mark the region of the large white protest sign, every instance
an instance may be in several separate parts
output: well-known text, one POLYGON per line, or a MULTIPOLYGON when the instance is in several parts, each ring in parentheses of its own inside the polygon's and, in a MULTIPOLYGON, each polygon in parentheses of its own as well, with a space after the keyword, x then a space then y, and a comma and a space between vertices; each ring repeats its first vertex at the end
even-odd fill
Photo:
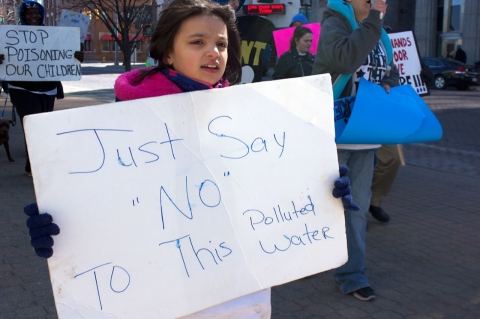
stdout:
POLYGON ((143 318, 177 318, 271 286, 278 285, 336 267, 346 262, 347 254, 343 208, 340 200, 332 197, 333 182, 338 176, 338 164, 334 139, 333 100, 329 74, 235 86, 222 89, 201 91, 27 116, 24 122, 37 199, 41 211, 50 213, 61 229, 61 234, 55 237, 54 256, 48 260, 53 291, 59 318, 143 318))
POLYGON ((51 81, 80 80, 81 76, 81 71, 80 62, 74 58, 74 52, 80 50, 79 28, 62 27, 28 26, 24 25, 18 26, 0 25, 0 54, 5 54, 5 60, 0 66, 0 79, 11 81, 51 81))
POLYGON ((404 32, 392 33, 388 34, 391 40, 394 58, 393 61, 397 67, 400 75, 400 85, 411 85, 418 95, 424 95, 428 94, 428 88, 421 78, 420 74, 422 69, 414 36, 412 31, 406 31, 404 32))
POLYGON ((63 9, 60 17, 59 26, 68 27, 78 27, 80 30, 80 42, 83 43, 85 39, 88 29, 90 21, 90 16, 80 13, 64 9, 63 9))

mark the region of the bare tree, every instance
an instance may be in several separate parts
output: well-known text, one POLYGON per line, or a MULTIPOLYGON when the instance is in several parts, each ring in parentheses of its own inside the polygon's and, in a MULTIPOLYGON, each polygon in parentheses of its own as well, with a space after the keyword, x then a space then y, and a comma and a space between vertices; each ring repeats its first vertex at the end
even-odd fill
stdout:
POLYGON ((2 24, 15 25, 18 23, 17 19, 16 10, 18 10, 18 5, 19 7, 20 2, 12 0, 3 0, 0 6, 0 15, 2 18, 2 24))
POLYGON ((125 71, 131 71, 131 55, 135 49, 134 45, 139 36, 142 32, 144 26, 152 24, 156 19, 156 0, 73 0, 69 9, 79 9, 84 12, 89 11, 101 21, 111 33, 120 50, 124 53, 124 59, 125 71), (136 30, 131 39, 129 37, 130 31, 134 29, 136 30))

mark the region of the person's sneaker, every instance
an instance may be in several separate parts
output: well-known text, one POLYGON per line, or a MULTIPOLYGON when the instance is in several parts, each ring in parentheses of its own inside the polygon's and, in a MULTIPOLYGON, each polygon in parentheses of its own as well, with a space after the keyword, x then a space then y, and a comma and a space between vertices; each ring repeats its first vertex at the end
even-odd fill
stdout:
POLYGON ((374 291, 371 287, 367 286, 359 289, 353 292, 353 296, 363 301, 371 301, 375 299, 376 297, 374 291))
POLYGON ((370 205, 369 210, 369 211, 375 219, 381 222, 385 223, 389 222, 390 218, 388 214, 380 207, 378 207, 370 205))

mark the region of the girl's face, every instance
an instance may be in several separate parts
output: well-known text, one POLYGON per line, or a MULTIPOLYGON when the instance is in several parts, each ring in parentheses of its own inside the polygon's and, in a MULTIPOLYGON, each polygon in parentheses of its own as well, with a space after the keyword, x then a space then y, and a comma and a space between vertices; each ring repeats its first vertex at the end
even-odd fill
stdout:
POLYGON ((296 48, 299 53, 306 53, 309 51, 312 44, 312 34, 310 33, 306 33, 299 39, 295 39, 296 43, 296 48))
POLYGON ((37 26, 41 25, 42 19, 40 11, 37 9, 32 9, 25 9, 23 18, 26 24, 29 25, 33 25, 37 26))
POLYGON ((228 36, 226 24, 219 17, 211 15, 201 15, 189 18, 182 23, 174 39, 173 50, 167 54, 165 63, 172 66, 174 70, 197 81, 203 82, 214 86, 222 77, 224 74, 228 57, 227 46, 228 48, 228 36))

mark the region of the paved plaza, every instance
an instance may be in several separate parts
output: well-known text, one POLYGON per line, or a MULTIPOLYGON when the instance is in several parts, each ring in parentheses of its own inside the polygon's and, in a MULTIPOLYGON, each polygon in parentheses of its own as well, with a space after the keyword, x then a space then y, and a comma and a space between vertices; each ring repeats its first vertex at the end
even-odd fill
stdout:
MULTIPOLYGON (((334 284, 333 270, 272 288, 272 319, 302 318, 404 318, 417 319, 426 318, 447 319, 466 318, 475 319, 480 318, 480 186, 480 91, 436 91, 424 98, 443 125, 444 135, 440 142, 408 145, 404 146, 406 166, 401 167, 392 190, 382 205, 392 216, 389 224, 381 224, 368 215, 367 248, 367 276, 378 297, 374 302, 363 302, 350 295, 342 295, 334 284)), ((25 153, 22 129, 19 124, 10 130, 10 146, 15 162, 8 163, 3 146, 0 147, 0 319, 41 318, 57 318, 46 260, 36 257, 30 246, 23 206, 36 200, 32 180, 24 173, 25 153)), ((93 84, 98 88, 86 91, 71 88, 64 99, 56 102, 56 110, 111 102, 115 99, 111 88, 93 84)), ((5 116, 9 119, 11 110, 8 105, 5 116)), ((4 93, 0 97, 3 107, 4 93)))

